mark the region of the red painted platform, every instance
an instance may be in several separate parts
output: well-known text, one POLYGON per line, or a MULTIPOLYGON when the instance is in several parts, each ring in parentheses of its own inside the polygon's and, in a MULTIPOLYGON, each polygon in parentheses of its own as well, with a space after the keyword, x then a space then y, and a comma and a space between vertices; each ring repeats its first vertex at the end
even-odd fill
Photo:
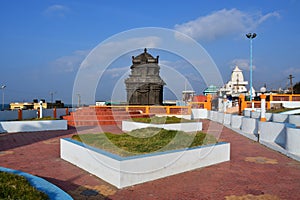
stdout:
POLYGON ((121 125, 123 119, 124 120, 128 120, 132 118, 137 118, 150 117, 150 115, 146 114, 142 114, 141 112, 137 111, 126 111, 125 109, 117 108, 94 107, 82 107, 75 111, 76 112, 71 112, 69 116, 64 116, 63 119, 67 120, 69 126, 76 126, 74 127, 83 126, 88 126, 109 125, 121 125))

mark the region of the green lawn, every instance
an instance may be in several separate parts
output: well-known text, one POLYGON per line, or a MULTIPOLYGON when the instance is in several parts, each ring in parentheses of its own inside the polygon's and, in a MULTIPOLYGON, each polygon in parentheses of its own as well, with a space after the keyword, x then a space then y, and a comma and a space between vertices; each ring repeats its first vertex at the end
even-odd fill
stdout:
POLYGON ((30 185, 26 178, 22 176, 17 175, 5 172, 0 172, 0 199, 11 200, 49 200, 48 196, 44 193, 39 191, 30 185))
POLYGON ((268 113, 279 113, 293 110, 300 109, 298 108, 281 108, 279 109, 275 109, 267 110, 268 113))
POLYGON ((137 122, 147 123, 158 124, 163 124, 180 123, 191 122, 195 122, 195 120, 191 120, 180 118, 178 118, 174 116, 167 116, 161 117, 153 116, 155 117, 147 118, 132 118, 132 121, 137 122))
POLYGON ((150 127, 150 128, 137 129, 127 133, 119 134, 106 133, 88 134, 73 135, 72 139, 79 141, 91 146, 108 151, 112 153, 117 154, 121 156, 129 156, 154 152, 160 152, 168 150, 180 149, 185 148, 199 146, 207 144, 214 144, 218 142, 215 137, 211 135, 206 134, 202 132, 192 133, 186 133, 182 131, 167 130, 163 129, 150 127))

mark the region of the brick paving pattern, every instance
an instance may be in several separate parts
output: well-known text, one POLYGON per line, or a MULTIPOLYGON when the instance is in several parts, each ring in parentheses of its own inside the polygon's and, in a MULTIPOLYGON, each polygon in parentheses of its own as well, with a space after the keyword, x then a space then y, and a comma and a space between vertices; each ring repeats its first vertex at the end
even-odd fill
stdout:
MULTIPOLYGON (((77 132, 73 127, 66 131, 54 131, 0 134, 0 166, 23 171, 43 178, 56 185, 68 193, 75 199, 170 199, 226 199, 230 200, 243 199, 300 199, 300 163, 248 139, 214 122, 203 120, 203 130, 215 134, 221 131, 220 140, 230 142, 231 146, 231 161, 199 169, 138 185, 119 190, 113 186, 69 163, 60 159, 59 138, 69 137, 77 132)), ((103 131, 108 131, 116 133, 120 133, 119 127, 112 125, 102 126, 103 131)), ((99 128, 86 127, 80 127, 80 132, 94 132, 99 131, 99 128)))

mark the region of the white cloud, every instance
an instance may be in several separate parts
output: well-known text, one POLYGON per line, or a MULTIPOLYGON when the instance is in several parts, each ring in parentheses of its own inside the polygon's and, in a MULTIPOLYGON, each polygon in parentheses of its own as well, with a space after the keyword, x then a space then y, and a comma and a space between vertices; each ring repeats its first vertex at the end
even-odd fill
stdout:
MULTIPOLYGON (((154 36, 151 36, 147 37, 140 37, 126 38, 122 40, 120 40, 104 43, 96 47, 82 64, 81 67, 82 69, 95 67, 99 69, 99 64, 104 63, 106 63, 108 60, 113 58, 116 59, 121 56, 121 52, 124 52, 125 49, 129 49, 136 50, 139 46, 139 48, 142 46, 146 48, 155 48, 161 41, 162 40, 158 37, 154 36)), ((101 66, 105 68, 107 67, 105 66, 101 66)))
POLYGON ((71 55, 63 56, 50 63, 50 67, 51 65, 56 71, 63 72, 72 72, 76 71, 79 67, 81 63, 88 54, 91 51, 89 50, 76 50, 78 51, 74 51, 71 55))
POLYGON ((124 74, 128 74, 130 70, 130 66, 125 66, 127 67, 113 68, 108 69, 104 72, 106 73, 112 77, 113 78, 117 78, 123 76, 124 74))
MULTIPOLYGON (((242 70, 250 71, 250 68, 249 59, 235 59, 231 61, 230 66, 231 69, 234 69, 235 66, 237 66, 242 70)), ((256 66, 254 65, 252 65, 253 70, 257 69, 256 68, 256 66)))
POLYGON ((43 13, 48 16, 55 16, 64 17, 66 13, 67 13, 71 10, 66 6, 65 6, 58 4, 57 4, 49 6, 47 9, 45 9, 43 13))
POLYGON ((184 33, 197 40, 213 40, 223 36, 233 34, 244 33, 252 30, 259 26, 262 23, 268 19, 274 17, 280 17, 279 13, 275 12, 268 13, 264 15, 260 13, 256 13, 252 14, 235 9, 228 10, 223 8, 222 10, 216 11, 206 16, 202 16, 194 20, 181 24, 176 24, 174 28, 178 31, 184 33))

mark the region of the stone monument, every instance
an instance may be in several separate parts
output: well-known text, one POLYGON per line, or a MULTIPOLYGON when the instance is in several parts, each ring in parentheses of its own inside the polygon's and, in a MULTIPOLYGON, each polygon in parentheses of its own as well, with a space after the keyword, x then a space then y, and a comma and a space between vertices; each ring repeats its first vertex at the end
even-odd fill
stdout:
POLYGON ((130 105, 161 105, 163 100, 163 87, 165 83, 161 78, 159 74, 160 70, 160 66, 158 65, 159 55, 155 59, 151 54, 147 53, 147 49, 145 48, 143 53, 137 56, 136 57, 132 56, 131 74, 129 76, 125 81, 127 94, 127 103, 130 105))

